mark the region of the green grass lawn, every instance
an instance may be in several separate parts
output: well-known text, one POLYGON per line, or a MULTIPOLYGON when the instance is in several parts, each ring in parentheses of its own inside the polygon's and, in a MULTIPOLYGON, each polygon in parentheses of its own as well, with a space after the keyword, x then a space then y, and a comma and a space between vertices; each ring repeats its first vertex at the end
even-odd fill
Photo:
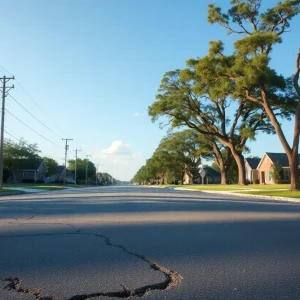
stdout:
POLYGON ((86 185, 82 185, 66 184, 44 184, 26 183, 22 183, 18 184, 3 184, 4 188, 12 188, 16 187, 21 188, 35 189, 48 190, 60 190, 66 188, 64 187, 81 188, 86 187, 86 185))
POLYGON ((199 185, 184 185, 180 187, 202 191, 228 191, 238 193, 253 195, 261 195, 272 196, 283 197, 300 198, 300 192, 289 192, 290 185, 288 184, 260 185, 250 184, 246 186, 234 185, 203 185, 205 186, 199 185))
POLYGON ((250 184, 246 186, 237 185, 235 184, 225 185, 215 184, 217 185, 212 184, 206 185, 197 184, 193 185, 182 185, 177 187, 180 187, 190 189, 200 190, 217 191, 240 191, 253 189, 258 190, 281 190, 285 189, 288 190, 290 185, 286 184, 263 185, 260 185, 250 184))
POLYGON ((12 188, 16 187, 21 188, 35 189, 50 190, 59 190, 64 188, 65 187, 61 185, 45 184, 32 184, 28 183, 30 184, 4 184, 4 188, 12 188))
POLYGON ((14 192, 14 190, 2 189, 1 191, 0 189, 0 193, 10 192, 14 192))
POLYGON ((296 198, 300 198, 300 191, 295 192, 287 191, 289 190, 284 191, 280 191, 276 190, 270 191, 259 190, 255 191, 243 191, 242 194, 259 195, 273 196, 282 197, 296 198))

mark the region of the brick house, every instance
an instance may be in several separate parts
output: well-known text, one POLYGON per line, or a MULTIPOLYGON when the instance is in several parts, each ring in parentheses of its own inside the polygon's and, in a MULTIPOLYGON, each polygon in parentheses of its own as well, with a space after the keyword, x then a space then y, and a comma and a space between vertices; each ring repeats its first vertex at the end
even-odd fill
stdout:
MULTIPOLYGON (((259 176, 260 184, 274 184, 274 182, 272 178, 272 168, 271 168, 274 163, 276 163, 282 166, 283 170, 282 174, 281 175, 281 183, 290 183, 290 171, 289 167, 288 160, 286 153, 274 153, 266 152, 262 158, 257 168, 259 176)), ((299 167, 300 159, 300 155, 298 155, 298 165, 299 167)))

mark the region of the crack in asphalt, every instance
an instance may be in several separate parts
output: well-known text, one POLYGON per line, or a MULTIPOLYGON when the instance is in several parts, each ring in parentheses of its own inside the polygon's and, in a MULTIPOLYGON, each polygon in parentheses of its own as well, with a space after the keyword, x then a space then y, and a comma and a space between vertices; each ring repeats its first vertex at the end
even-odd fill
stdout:
MULTIPOLYGON (((149 265, 152 270, 160 272, 164 274, 165 278, 164 282, 146 285, 142 287, 134 289, 129 289, 121 284, 123 290, 114 292, 100 292, 88 294, 75 295, 64 300, 86 300, 95 297, 104 296, 114 298, 142 297, 148 295, 155 290, 165 290, 176 286, 180 284, 183 278, 178 272, 166 268, 149 259, 145 256, 131 251, 124 246, 119 244, 114 244, 111 240, 111 238, 101 234, 90 232, 82 232, 80 228, 70 224, 62 224, 73 227, 77 232, 61 233, 49 233, 39 234, 17 235, 0 235, 0 238, 32 237, 43 236, 72 235, 91 235, 104 240, 107 246, 118 248, 127 254, 135 257, 149 264, 149 265)), ((61 300, 56 296, 42 296, 42 290, 35 288, 25 288, 21 286, 21 279, 11 277, 9 278, 0 279, 1 281, 9 282, 5 287, 6 289, 13 290, 19 293, 30 294, 34 296, 39 300, 61 300)))

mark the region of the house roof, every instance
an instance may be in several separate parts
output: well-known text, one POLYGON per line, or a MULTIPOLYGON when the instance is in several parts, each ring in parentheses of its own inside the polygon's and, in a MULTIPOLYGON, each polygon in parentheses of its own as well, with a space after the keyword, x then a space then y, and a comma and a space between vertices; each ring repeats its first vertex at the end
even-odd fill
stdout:
POLYGON ((57 174, 60 174, 64 171, 65 167, 66 166, 56 166, 56 170, 57 174))
MULTIPOLYGON (((65 169, 65 166, 57 166, 56 168, 57 174, 62 174, 65 169)), ((68 169, 66 169, 66 176, 74 176, 74 174, 68 169)))
POLYGON ((220 172, 219 172, 216 170, 208 166, 203 168, 205 169, 207 175, 214 176, 220 176, 220 172))
POLYGON ((261 160, 261 158, 246 158, 245 160, 249 165, 251 169, 256 169, 258 167, 259 163, 261 160))
POLYGON ((43 159, 39 158, 34 158, 30 159, 16 159, 14 160, 12 165, 12 169, 19 170, 36 170, 40 167, 42 162, 43 162, 43 159))
MULTIPOLYGON (((283 167, 289 167, 288 159, 286 153, 276 153, 266 152, 265 155, 267 155, 273 163, 277 163, 283 167)), ((298 165, 300 165, 300 154, 298 154, 298 165)))

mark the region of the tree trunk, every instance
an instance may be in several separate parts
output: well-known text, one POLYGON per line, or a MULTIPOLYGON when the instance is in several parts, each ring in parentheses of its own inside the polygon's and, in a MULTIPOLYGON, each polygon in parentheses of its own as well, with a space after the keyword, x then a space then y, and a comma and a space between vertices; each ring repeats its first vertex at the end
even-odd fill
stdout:
MULTIPOLYGON (((223 156, 221 152, 216 143, 214 143, 213 146, 213 154, 215 157, 215 162, 218 166, 220 170, 221 176, 221 184, 226 185, 228 182, 228 170, 230 163, 230 158, 227 154, 229 153, 227 151, 225 158, 223 156)), ((230 154, 230 150, 227 148, 229 152, 230 154)))
POLYGON ((245 168, 244 157, 241 153, 237 151, 233 148, 231 148, 231 151, 234 158, 237 164, 238 168, 238 184, 241 185, 246 185, 246 175, 245 168))
POLYGON ((298 164, 298 151, 293 151, 293 153, 289 154, 287 154, 289 163, 290 173, 290 179, 291 183, 290 190, 293 191, 299 191, 300 187, 299 181, 298 164))
POLYGON ((224 168, 220 168, 221 178, 221 184, 226 185, 228 181, 228 179, 227 170, 223 167, 224 168))

